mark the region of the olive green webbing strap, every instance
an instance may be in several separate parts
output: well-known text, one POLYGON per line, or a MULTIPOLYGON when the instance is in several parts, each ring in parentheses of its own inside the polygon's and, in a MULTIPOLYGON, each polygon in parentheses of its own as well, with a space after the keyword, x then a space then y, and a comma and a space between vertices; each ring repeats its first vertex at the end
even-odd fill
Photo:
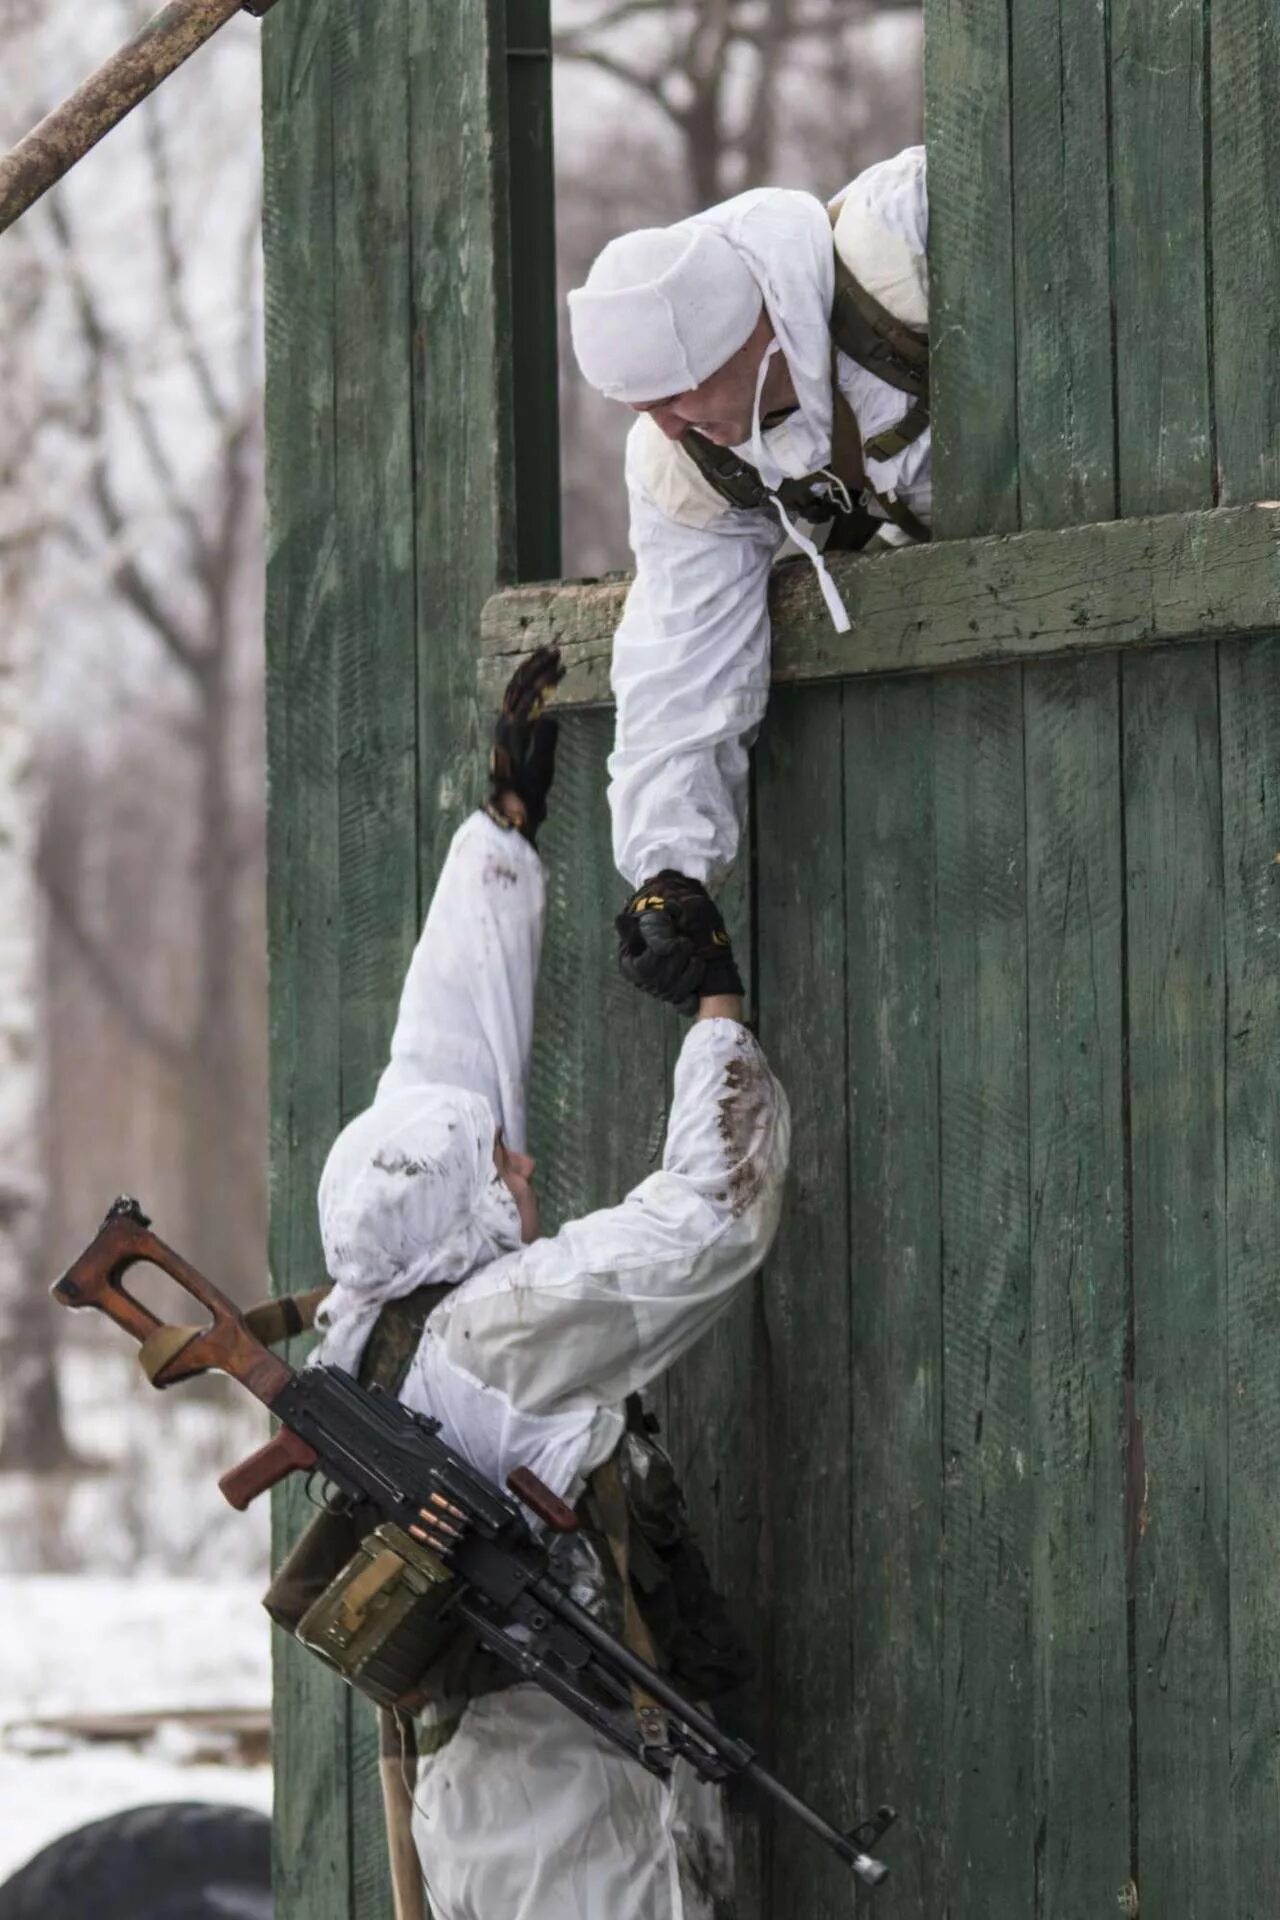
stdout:
MULTIPOLYGON (((624 1611, 623 1641, 631 1652, 651 1667, 658 1667, 656 1647, 636 1600, 630 1576, 629 1532, 630 1524, 626 1497, 615 1453, 590 1475, 590 1492, 621 1581, 624 1611)), ((634 1682, 631 1687, 632 1701, 642 1741, 649 1746, 664 1746, 667 1742, 666 1713, 647 1691, 634 1682)))
MULTIPOLYGON (((930 421, 929 337, 898 319, 862 285, 836 249, 835 254, 835 290, 830 325, 834 344, 845 354, 884 381, 911 396, 912 404, 899 422, 866 441, 865 455, 881 462, 899 454, 928 428, 930 421)), ((828 209, 833 231, 838 223, 842 203, 833 203, 828 209)))
POLYGON ((928 543, 931 539, 931 531, 920 518, 896 495, 876 492, 874 496, 887 517, 915 542, 928 543))
MULTIPOLYGON (((247 1310, 243 1315, 244 1323, 251 1334, 265 1345, 272 1346, 312 1328, 319 1308, 331 1289, 326 1286, 306 1293, 270 1299, 247 1310)), ((154 1384, 158 1375, 191 1340, 208 1331, 207 1326, 175 1325, 165 1324, 156 1328, 139 1347, 138 1359, 149 1381, 154 1384)))

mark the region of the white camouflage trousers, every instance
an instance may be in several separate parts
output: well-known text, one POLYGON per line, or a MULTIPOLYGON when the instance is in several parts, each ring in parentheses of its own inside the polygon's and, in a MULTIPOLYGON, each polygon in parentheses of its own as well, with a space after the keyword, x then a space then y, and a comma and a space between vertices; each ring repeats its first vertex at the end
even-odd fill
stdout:
POLYGON ((448 1744, 419 1762, 413 1832, 435 1920, 718 1920, 728 1920, 732 1865, 718 1789, 703 1783, 681 1762, 671 1783, 658 1780, 535 1686, 522 1685, 473 1701, 448 1744))

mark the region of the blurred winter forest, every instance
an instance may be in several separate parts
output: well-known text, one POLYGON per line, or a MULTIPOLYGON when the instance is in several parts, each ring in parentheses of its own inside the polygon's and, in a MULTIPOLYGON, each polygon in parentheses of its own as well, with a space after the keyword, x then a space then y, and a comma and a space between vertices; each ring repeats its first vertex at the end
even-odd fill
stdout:
MULTIPOLYGON (((212 1472, 253 1441, 252 1415, 228 1393, 158 1402, 117 1342, 48 1306, 47 1288, 122 1189, 140 1195, 163 1233, 244 1302, 266 1293, 266 978, 264 916, 263 570, 259 27, 237 19, 0 244, 0 1176, 0 1568, 246 1570, 266 1551, 262 1531, 220 1516, 212 1472)), ((561 0, 554 6, 561 283, 574 284, 612 233, 668 220, 766 180, 831 193, 868 162, 921 136, 920 14, 912 0, 561 0)), ((0 142, 8 145, 153 9, 145 0, 0 0, 0 142)), ((620 448, 628 422, 563 368, 565 572, 587 575, 627 563, 620 448)))

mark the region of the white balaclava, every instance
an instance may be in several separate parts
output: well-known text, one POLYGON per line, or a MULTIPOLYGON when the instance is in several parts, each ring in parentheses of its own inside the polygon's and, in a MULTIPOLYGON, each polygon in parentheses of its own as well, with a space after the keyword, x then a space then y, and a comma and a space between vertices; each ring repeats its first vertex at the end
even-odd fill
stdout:
POLYGON ((834 294, 834 250, 830 218, 823 203, 810 194, 784 189, 754 189, 667 229, 640 230, 610 243, 596 261, 583 288, 569 294, 572 337, 580 368, 588 382, 609 397, 641 405, 689 391, 727 361, 748 339, 764 306, 775 333, 759 370, 751 436, 739 452, 759 470, 786 531, 812 562, 836 630, 847 631, 850 620, 821 556, 777 500, 776 489, 783 479, 824 471, 832 458, 833 407, 830 317, 834 294), (765 442, 760 407, 768 366, 775 351, 784 354, 799 406, 787 425, 785 456, 765 442))
POLYGON ((764 299, 746 263, 726 238, 712 227, 683 224, 663 229, 641 229, 612 241, 597 258, 583 287, 568 294, 573 344, 584 378, 607 397, 627 403, 652 403, 696 388, 744 346, 760 316, 764 299))
POLYGON ((477 1093, 445 1085, 420 1085, 382 1096, 340 1132, 325 1163, 318 1196, 321 1235, 327 1271, 335 1284, 316 1320, 326 1336, 312 1359, 354 1372, 378 1313, 385 1304, 427 1283, 456 1283, 520 1243, 520 1222, 514 1199, 494 1164, 495 1121, 489 1103, 477 1093))

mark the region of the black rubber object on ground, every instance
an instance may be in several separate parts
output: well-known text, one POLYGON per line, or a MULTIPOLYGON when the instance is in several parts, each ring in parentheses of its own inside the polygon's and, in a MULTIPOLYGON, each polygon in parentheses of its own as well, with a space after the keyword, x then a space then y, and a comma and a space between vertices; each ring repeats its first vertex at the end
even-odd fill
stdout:
POLYGON ((50 1843, 0 1888, 0 1920, 271 1920, 270 1863, 270 1820, 254 1810, 217 1804, 172 1802, 130 1809, 78 1828, 50 1843))

